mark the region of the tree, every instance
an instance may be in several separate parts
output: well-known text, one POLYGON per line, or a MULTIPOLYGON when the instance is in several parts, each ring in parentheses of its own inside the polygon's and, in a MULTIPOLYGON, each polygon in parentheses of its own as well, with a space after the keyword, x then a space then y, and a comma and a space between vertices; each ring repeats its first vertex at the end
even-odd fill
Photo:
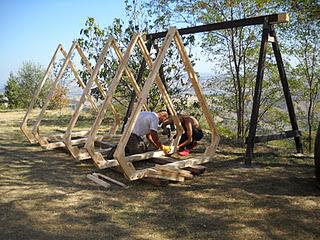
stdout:
POLYGON ((296 86, 299 90, 298 99, 300 105, 306 105, 306 111, 303 111, 302 118, 307 114, 307 119, 303 122, 307 129, 308 135, 307 139, 309 152, 312 152, 312 140, 313 132, 316 131, 317 123, 316 104, 317 101, 320 95, 320 54, 318 50, 320 46, 320 5, 319 1, 310 1, 301 0, 297 1, 289 1, 287 7, 291 14, 291 20, 290 24, 286 30, 287 45, 288 51, 292 58, 293 66, 292 74, 296 81, 296 86))
POLYGON ((69 100, 67 96, 68 92, 68 91, 67 87, 63 86, 62 84, 58 84, 56 88, 53 96, 49 104, 48 109, 60 109, 60 111, 69 104, 69 100))
MULTIPOLYGON (((78 41, 82 47, 88 54, 88 58, 94 65, 99 56, 104 43, 110 35, 114 36, 120 45, 122 52, 125 51, 130 41, 131 37, 134 32, 139 32, 148 33, 152 28, 152 32, 157 31, 160 26, 165 26, 165 22, 159 21, 152 21, 151 12, 146 10, 145 6, 138 1, 133 0, 131 1, 125 1, 125 9, 129 21, 125 22, 118 18, 114 19, 113 24, 102 29, 96 22, 94 18, 90 17, 86 21, 85 26, 80 32, 80 37, 78 41)), ((172 98, 178 99, 176 102, 177 108, 182 105, 181 97, 176 97, 185 90, 182 90, 187 86, 186 77, 183 73, 182 62, 178 60, 178 56, 172 47, 168 52, 168 56, 164 61, 162 72, 165 78, 167 89, 172 98)), ((111 81, 118 66, 116 58, 108 55, 100 71, 99 77, 102 81, 106 89, 111 81)), ((130 99, 133 91, 126 77, 124 77, 124 84, 120 84, 117 89, 114 100, 121 99, 120 104, 127 103, 130 99)), ((148 104, 151 110, 164 107, 162 101, 159 101, 160 95, 157 88, 155 86, 151 91, 148 100, 148 104)), ((130 68, 137 75, 143 59, 141 53, 135 49, 129 60, 128 64, 130 68)), ((85 82, 88 81, 89 76, 85 71, 80 73, 85 82)), ((148 67, 143 76, 142 81, 143 84, 149 72, 148 67)), ((92 91, 97 97, 101 97, 96 89, 92 91)), ((154 52, 158 50, 155 44, 154 52)), ((158 43, 161 44, 161 39, 158 43)))
MULTIPOLYGON (((224 106, 228 108, 228 112, 235 112, 237 125, 237 137, 243 140, 245 136, 247 123, 249 119, 245 119, 248 111, 247 107, 252 98, 252 94, 253 80, 255 79, 256 67, 261 28, 251 27, 240 27, 231 29, 210 32, 202 35, 201 45, 207 56, 208 60, 213 61, 217 64, 216 71, 211 75, 215 76, 211 84, 207 83, 211 87, 219 84, 220 88, 220 104, 224 104, 224 106), (219 82, 215 81, 218 79, 222 80, 219 82)), ((177 1, 168 0, 158 1, 152 0, 149 5, 155 11, 159 11, 162 15, 166 14, 164 18, 170 18, 171 24, 175 24, 183 22, 189 25, 194 23, 203 24, 226 21, 256 16, 265 12, 264 5, 261 1, 235 1, 225 0, 211 1, 207 0, 195 1, 187 1, 183 0, 177 1)), ((214 92, 218 92, 216 87, 214 92)))
POLYGON ((8 99, 8 107, 12 109, 15 108, 21 107, 21 102, 20 97, 21 89, 16 78, 13 73, 10 73, 10 75, 5 87, 5 97, 9 98, 8 99))
MULTIPOLYGON (((45 73, 44 69, 39 65, 35 64, 31 62, 25 62, 22 66, 18 71, 16 75, 12 73, 10 75, 7 84, 5 88, 6 90, 5 94, 9 101, 9 108, 15 108, 19 107, 24 108, 28 106, 40 82, 43 78, 45 73)), ((50 84, 50 79, 43 87, 38 99, 36 106, 42 106, 44 99, 48 92, 50 84)))
MULTIPOLYGON (((147 4, 159 20, 170 22, 170 25, 180 24, 205 24, 249 17, 287 11, 293 19, 289 24, 277 25, 277 29, 282 35, 280 43, 287 44, 291 38, 292 45, 301 50, 308 48, 315 54, 308 54, 309 60, 302 60, 309 66, 309 70, 306 65, 302 66, 301 71, 309 75, 309 80, 305 81, 303 92, 308 88, 309 103, 309 112, 313 112, 317 86, 315 79, 319 79, 315 73, 311 74, 310 70, 315 70, 315 64, 319 62, 318 58, 313 57, 319 52, 307 46, 306 39, 310 42, 314 39, 319 40, 319 29, 302 34, 298 31, 308 31, 303 22, 311 22, 320 16, 319 1, 313 0, 309 1, 305 0, 265 1, 258 0, 248 1, 219 0, 215 1, 205 0, 192 1, 184 0, 150 0, 147 4), (297 43, 296 35, 304 36, 305 42, 297 43), (289 29, 292 34, 288 36, 287 32, 282 30, 289 29), (296 16, 300 16, 298 22, 296 16)), ((252 104, 253 88, 256 71, 257 55, 259 51, 258 47, 260 43, 261 27, 241 27, 232 29, 216 31, 204 34, 202 40, 202 47, 207 55, 209 60, 217 63, 217 70, 213 74, 213 81, 206 83, 219 98, 213 98, 217 104, 224 107, 215 110, 227 110, 232 113, 236 112, 237 132, 237 137, 243 139, 246 134, 248 124, 249 108, 252 104)), ((267 57, 265 67, 264 85, 259 117, 259 121, 267 124, 269 128, 284 128, 288 122, 288 118, 284 118, 283 99, 278 73, 273 58, 267 57)), ((283 56, 292 61, 292 51, 289 56, 284 54, 285 49, 281 46, 283 56)), ((292 62, 287 60, 285 63, 288 70, 292 62)), ((289 79, 290 84, 296 79, 289 79)))

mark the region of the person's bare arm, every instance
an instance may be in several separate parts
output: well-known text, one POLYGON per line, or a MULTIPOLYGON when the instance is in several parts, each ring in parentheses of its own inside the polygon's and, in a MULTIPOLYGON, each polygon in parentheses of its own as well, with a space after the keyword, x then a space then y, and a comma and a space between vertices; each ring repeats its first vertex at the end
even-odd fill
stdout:
POLYGON ((184 122, 185 124, 187 136, 187 140, 181 143, 181 145, 180 143, 178 147, 180 148, 185 146, 189 144, 190 142, 191 144, 193 132, 192 129, 192 124, 191 120, 187 119, 186 118, 184 122))
POLYGON ((162 144, 161 143, 158 137, 158 135, 156 131, 152 130, 151 129, 150 134, 149 132, 146 136, 149 142, 158 149, 161 149, 162 144))

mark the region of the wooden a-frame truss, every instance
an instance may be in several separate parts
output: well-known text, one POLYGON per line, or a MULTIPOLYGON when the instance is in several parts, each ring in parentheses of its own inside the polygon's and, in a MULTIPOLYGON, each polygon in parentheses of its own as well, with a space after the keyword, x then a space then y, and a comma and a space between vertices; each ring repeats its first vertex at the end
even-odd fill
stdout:
MULTIPOLYGON (((80 145, 76 146, 72 143, 73 130, 75 126, 80 115, 82 109, 84 105, 85 101, 89 95, 92 85, 93 85, 106 56, 108 52, 111 48, 114 50, 120 63, 123 59, 122 53, 114 37, 110 36, 107 40, 103 48, 101 53, 88 82, 87 82, 86 86, 73 114, 67 129, 63 137, 63 141, 70 152, 72 156, 78 160, 82 160, 91 158, 86 149, 80 145)), ((108 145, 107 140, 111 140, 113 136, 118 136, 115 135, 118 125, 118 121, 111 130, 109 135, 95 136, 94 142, 104 145, 108 145)), ((139 97, 141 92, 140 88, 136 82, 135 78, 128 66, 125 66, 124 70, 135 92, 139 97)), ((100 92, 101 92, 104 99, 106 99, 110 90, 107 92, 100 88, 100 92)), ((146 104, 143 108, 147 111, 149 110, 146 104)), ((111 99, 109 105, 112 106, 111 99)))
MULTIPOLYGON (((63 134, 58 134, 46 136, 41 135, 39 130, 40 124, 43 118, 50 101, 52 98, 56 89, 58 83, 61 79, 69 64, 71 69, 75 77, 77 84, 84 90, 86 86, 80 76, 74 64, 72 63, 71 58, 74 51, 77 50, 89 73, 92 74, 92 68, 89 62, 78 43, 74 42, 70 48, 68 55, 61 45, 61 43, 57 48, 48 66, 44 77, 40 83, 32 99, 28 109, 22 122, 20 127, 22 131, 27 138, 32 143, 38 142, 41 146, 47 149, 52 149, 65 146, 62 140, 63 134), (61 51, 65 58, 63 64, 60 69, 58 75, 52 83, 49 93, 39 114, 34 125, 33 126, 31 131, 28 129, 27 124, 29 116, 40 93, 40 92, 49 76, 55 62, 55 60, 59 51, 61 51)), ((84 143, 85 138, 79 138, 80 137, 84 137, 88 131, 80 131, 78 132, 74 132, 71 137, 77 138, 73 140, 71 144, 75 145, 84 143)), ((96 111, 98 111, 98 108, 94 99, 90 94, 87 94, 87 98, 90 103, 91 107, 96 111)), ((111 106, 114 115, 116 120, 113 129, 116 129, 120 122, 120 119, 116 110, 111 106)), ((94 80, 100 92, 104 89, 103 88, 97 79, 94 80)))
MULTIPOLYGON (((66 52, 61 44, 59 44, 54 54, 51 59, 44 76, 40 83, 39 84, 33 97, 30 103, 27 111, 20 126, 21 130, 30 142, 33 143, 39 142, 38 141, 33 132, 33 131, 28 128, 28 123, 29 117, 32 111, 41 91, 45 83, 48 79, 51 73, 57 58, 59 52, 61 52, 64 57, 64 59, 66 59, 68 54, 66 52)), ((77 82, 80 86, 83 86, 83 83, 77 72, 77 70, 75 66, 71 63, 70 67, 72 71, 76 78, 77 82)), ((91 106, 95 107, 95 105, 91 98, 90 99, 91 106)), ((59 136, 53 136, 53 138, 59 138, 59 136)), ((39 132, 39 129, 37 128, 36 132, 39 132)))
POLYGON ((194 71, 180 36, 176 28, 170 28, 154 63, 153 63, 148 50, 140 34, 134 34, 114 77, 110 84, 108 93, 101 107, 93 125, 88 135, 85 147, 97 166, 100 168, 107 168, 119 165, 127 177, 131 180, 140 179, 146 177, 167 179, 177 181, 183 181, 186 176, 186 172, 180 168, 190 167, 207 162, 213 157, 219 142, 219 137, 212 114, 209 111, 208 105, 202 92, 195 72, 194 71), (188 159, 180 161, 176 161, 159 166, 140 170, 136 170, 131 162, 153 158, 166 157, 162 151, 155 151, 139 154, 129 156, 125 156, 125 147, 143 106, 146 102, 149 93, 154 81, 159 89, 165 104, 173 118, 177 131, 177 136, 172 143, 176 151, 178 143, 183 131, 179 118, 174 108, 170 98, 159 76, 159 70, 169 46, 174 39, 180 56, 184 64, 189 77, 207 121, 211 132, 211 142, 202 156, 188 159), (114 159, 108 160, 99 152, 95 150, 94 143, 97 133, 105 114, 106 109, 110 105, 112 97, 124 71, 127 66, 129 58, 136 44, 137 44, 150 69, 151 69, 135 104, 129 120, 120 139, 114 154, 114 159))

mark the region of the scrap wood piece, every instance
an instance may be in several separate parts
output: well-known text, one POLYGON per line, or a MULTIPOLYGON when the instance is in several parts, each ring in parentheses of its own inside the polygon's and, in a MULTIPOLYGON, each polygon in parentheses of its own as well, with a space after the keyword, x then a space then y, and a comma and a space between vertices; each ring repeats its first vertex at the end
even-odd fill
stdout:
POLYGON ((159 169, 149 168, 150 169, 146 169, 143 177, 147 177, 158 178, 173 181, 184 182, 185 178, 178 173, 176 172, 159 169))
POLYGON ((98 177, 103 178, 103 179, 118 185, 125 188, 129 188, 129 186, 123 183, 111 178, 100 173, 94 173, 91 175, 98 177))
POLYGON ((166 164, 163 166, 174 166, 180 168, 184 168, 196 166, 200 164, 206 163, 210 161, 210 158, 208 157, 203 157, 199 156, 201 157, 188 158, 190 159, 182 160, 166 164))
MULTIPOLYGON (((158 158, 164 155, 163 151, 159 150, 155 150, 157 151, 153 151, 137 154, 127 156, 124 158, 126 162, 132 162, 141 161, 147 159, 154 158, 158 158)), ((102 169, 114 167, 119 165, 119 162, 115 159, 105 160, 100 166, 99 164, 99 168, 102 169)))
POLYGON ((108 183, 102 180, 96 176, 95 176, 91 174, 87 174, 87 178, 88 178, 93 181, 102 186, 106 188, 109 188, 111 185, 108 183))
POLYGON ((159 165, 157 164, 154 168, 157 170, 162 170, 176 173, 183 177, 187 179, 192 179, 193 177, 193 176, 189 171, 177 168, 178 167, 173 166, 159 165))

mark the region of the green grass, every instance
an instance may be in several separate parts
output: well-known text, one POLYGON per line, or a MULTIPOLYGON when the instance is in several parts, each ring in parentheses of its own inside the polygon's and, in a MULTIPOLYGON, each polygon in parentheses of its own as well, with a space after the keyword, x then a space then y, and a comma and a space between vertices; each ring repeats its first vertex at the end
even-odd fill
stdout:
MULTIPOLYGON (((243 165, 245 149, 239 147, 227 139, 223 140, 213 160, 207 164, 207 171, 202 175, 181 183, 173 183, 166 187, 156 187, 142 181, 127 182, 123 176, 110 170, 99 170, 94 167, 91 161, 77 162, 63 150, 46 151, 35 145, 29 144, 19 130, 18 125, 24 116, 24 111, 0 112, 0 233, 2 239, 184 239, 318 239, 320 235, 320 192, 319 183, 315 180, 313 161, 309 156, 295 157, 293 148, 289 149, 275 146, 257 145, 255 158, 251 167, 243 165), (130 189, 122 189, 114 184, 109 190, 99 186, 86 178, 86 174, 96 171, 128 184, 130 189)), ((53 120, 63 124, 67 122, 63 115, 60 119, 57 115, 53 120)), ((56 128, 55 124, 50 124, 47 129, 56 128)))

